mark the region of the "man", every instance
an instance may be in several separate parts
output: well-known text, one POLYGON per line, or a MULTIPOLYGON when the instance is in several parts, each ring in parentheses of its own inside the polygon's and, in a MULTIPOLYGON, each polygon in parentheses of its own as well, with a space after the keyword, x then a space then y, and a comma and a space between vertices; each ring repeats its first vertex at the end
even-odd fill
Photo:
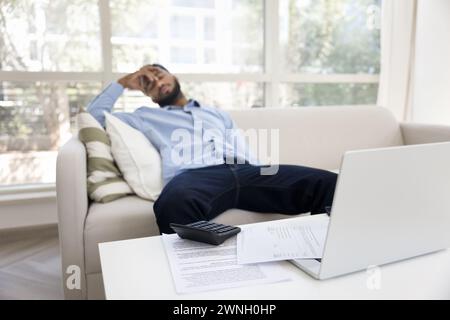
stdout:
MULTIPOLYGON (((185 224, 201 220, 211 220, 228 209, 235 208, 259 212, 294 214, 309 212, 313 214, 325 212, 325 207, 332 204, 337 175, 324 170, 292 165, 280 165, 277 172, 272 175, 261 174, 261 168, 250 154, 248 146, 240 135, 229 135, 237 126, 226 112, 213 108, 202 106, 195 100, 187 100, 181 89, 178 79, 160 64, 147 65, 147 66, 112 83, 89 104, 88 111, 104 126, 104 111, 111 112, 116 101, 125 90, 140 90, 161 107, 159 108, 142 107, 131 113, 115 113, 114 115, 144 134, 160 152, 163 165, 163 177, 165 185, 154 206, 154 210, 159 228, 161 233, 174 233, 169 225, 171 222, 185 224), (173 151, 178 145, 174 135, 177 130, 184 130, 193 136, 200 134, 201 138, 184 146, 184 152, 191 156, 189 161, 176 161, 173 151), (192 156, 191 150, 199 147, 203 151, 192 156), (218 134, 205 136, 208 128, 218 134), (233 159, 232 163, 227 159, 233 159)), ((297 152, 308 152, 308 150, 300 150, 297 152)))

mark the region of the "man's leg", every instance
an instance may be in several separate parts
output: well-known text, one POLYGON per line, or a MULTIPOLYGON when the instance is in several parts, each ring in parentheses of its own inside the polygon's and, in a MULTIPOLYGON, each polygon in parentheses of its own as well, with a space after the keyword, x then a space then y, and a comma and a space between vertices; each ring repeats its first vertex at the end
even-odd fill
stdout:
POLYGON ((274 175, 261 175, 260 171, 261 167, 248 165, 242 165, 234 167, 238 178, 239 183, 238 194, 238 208, 252 211, 294 214, 310 212, 313 214, 326 212, 324 206, 331 206, 333 199, 337 178, 337 174, 327 171, 313 168, 291 165, 280 165, 278 172, 274 175))
POLYGON ((201 220, 211 220, 221 213, 235 206, 237 198, 236 187, 236 178, 227 165, 220 165, 196 169, 189 170, 178 175, 171 180, 164 188, 154 205, 154 210, 158 225, 161 233, 175 233, 168 224, 175 223, 186 224, 201 220))

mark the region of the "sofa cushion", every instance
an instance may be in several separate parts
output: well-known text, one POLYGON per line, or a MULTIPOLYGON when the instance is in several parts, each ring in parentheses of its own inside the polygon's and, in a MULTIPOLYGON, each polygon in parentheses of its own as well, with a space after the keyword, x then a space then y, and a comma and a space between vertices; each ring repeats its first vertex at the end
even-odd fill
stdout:
MULTIPOLYGON (((86 221, 84 234, 85 252, 85 261, 86 273, 94 273, 101 272, 98 244, 104 242, 124 240, 128 239, 159 235, 159 232, 153 210, 153 202, 145 200, 135 196, 129 196, 112 202, 103 204, 99 203, 93 203, 90 207, 86 221)), ((230 209, 212 220, 215 222, 238 225, 293 217, 290 215, 263 213, 258 213, 236 209, 230 209)))

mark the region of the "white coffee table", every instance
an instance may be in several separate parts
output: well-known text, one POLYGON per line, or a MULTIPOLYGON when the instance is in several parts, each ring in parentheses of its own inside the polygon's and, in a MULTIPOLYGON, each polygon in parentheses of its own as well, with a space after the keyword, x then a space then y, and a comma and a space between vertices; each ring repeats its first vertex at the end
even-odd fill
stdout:
POLYGON ((380 267, 380 279, 379 283, 371 271, 363 271, 324 281, 315 280, 305 273, 288 262, 281 262, 283 266, 292 275, 293 281, 286 282, 191 294, 177 295, 168 263, 161 236, 128 240, 103 243, 99 244, 104 285, 107 299, 195 299, 205 300, 228 299, 236 300, 245 299, 251 300, 256 299, 284 300, 295 299, 450 299, 450 249, 380 267))

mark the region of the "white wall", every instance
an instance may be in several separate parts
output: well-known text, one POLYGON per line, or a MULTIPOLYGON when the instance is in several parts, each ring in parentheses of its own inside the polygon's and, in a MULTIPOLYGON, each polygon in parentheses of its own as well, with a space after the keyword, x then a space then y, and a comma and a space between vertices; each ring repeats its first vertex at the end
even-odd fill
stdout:
POLYGON ((450 0, 419 0, 417 14, 416 54, 414 92, 413 101, 413 121, 418 122, 446 124, 450 125, 450 0))

